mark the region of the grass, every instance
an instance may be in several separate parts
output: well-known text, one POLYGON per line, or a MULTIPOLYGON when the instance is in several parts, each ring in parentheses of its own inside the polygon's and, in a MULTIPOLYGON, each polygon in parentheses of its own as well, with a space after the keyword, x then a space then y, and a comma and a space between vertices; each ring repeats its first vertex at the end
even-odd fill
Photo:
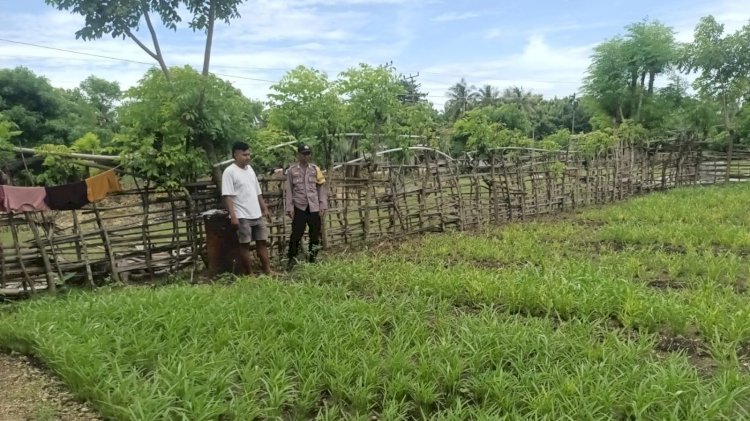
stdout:
POLYGON ((617 206, 589 210, 558 220, 514 224, 481 232, 432 235, 394 246, 389 252, 365 252, 330 259, 318 265, 302 265, 289 279, 251 278, 228 284, 115 289, 73 293, 61 298, 42 298, 13 306, 0 314, 0 346, 36 355, 64 379, 76 394, 93 402, 103 415, 114 419, 227 420, 268 419, 527 419, 747 419, 750 415, 750 305, 747 301, 750 185, 685 189, 639 198, 617 206))

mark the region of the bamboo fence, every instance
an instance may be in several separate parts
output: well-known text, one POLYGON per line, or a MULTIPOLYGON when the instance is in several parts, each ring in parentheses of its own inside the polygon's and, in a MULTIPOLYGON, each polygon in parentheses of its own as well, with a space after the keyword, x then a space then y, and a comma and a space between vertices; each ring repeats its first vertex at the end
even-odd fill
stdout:
MULTIPOLYGON (((347 247, 392 240, 421 233, 471 229, 488 224, 496 225, 625 199, 634 196, 681 186, 750 180, 750 152, 734 150, 730 161, 725 154, 708 151, 700 144, 667 148, 638 148, 621 145, 605 153, 589 156, 576 152, 517 148, 496 149, 482 156, 467 156, 456 160, 430 148, 415 148, 407 153, 398 151, 338 165, 328 173, 329 207, 324 223, 324 247, 329 248, 347 247)), ((130 282, 172 273, 189 268, 194 271, 206 264, 205 214, 221 207, 218 189, 213 182, 186 183, 180 192, 167 192, 143 187, 126 191, 76 211, 33 212, 17 214, 0 213, 0 295, 26 295, 68 284, 95 286, 110 282, 130 282)), ((283 210, 283 177, 261 177, 264 195, 273 219, 270 225, 270 250, 275 259, 284 259, 291 225, 283 210)))

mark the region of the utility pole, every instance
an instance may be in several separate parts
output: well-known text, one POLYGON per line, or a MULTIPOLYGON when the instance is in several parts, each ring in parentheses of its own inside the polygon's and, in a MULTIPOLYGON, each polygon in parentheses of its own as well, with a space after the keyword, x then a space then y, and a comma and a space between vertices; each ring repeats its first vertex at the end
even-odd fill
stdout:
POLYGON ((571 134, 575 134, 575 120, 576 108, 578 101, 576 98, 576 94, 575 92, 572 96, 572 101, 571 99, 572 107, 572 115, 571 130, 571 134))
POLYGON ((407 77, 402 75, 402 82, 404 86, 408 90, 406 94, 401 96, 401 98, 404 103, 408 103, 415 104, 421 101, 427 94, 420 94, 419 89, 421 88, 421 84, 416 82, 417 77, 419 77, 419 73, 418 71, 416 75, 411 74, 407 77))

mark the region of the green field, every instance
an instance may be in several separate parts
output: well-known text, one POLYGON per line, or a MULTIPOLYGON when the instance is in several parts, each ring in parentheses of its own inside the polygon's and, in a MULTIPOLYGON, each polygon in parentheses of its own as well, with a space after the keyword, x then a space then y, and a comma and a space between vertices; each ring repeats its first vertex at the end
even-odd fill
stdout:
POLYGON ((750 418, 750 302, 747 293, 750 271, 750 185, 731 186, 681 189, 557 218, 473 232, 433 235, 354 255, 329 257, 322 264, 301 266, 287 279, 249 278, 227 284, 116 289, 74 293, 62 298, 43 298, 15 305, 0 314, 0 346, 36 355, 64 379, 74 393, 91 401, 108 418, 130 420, 375 419, 494 420, 498 419, 735 420, 750 418))

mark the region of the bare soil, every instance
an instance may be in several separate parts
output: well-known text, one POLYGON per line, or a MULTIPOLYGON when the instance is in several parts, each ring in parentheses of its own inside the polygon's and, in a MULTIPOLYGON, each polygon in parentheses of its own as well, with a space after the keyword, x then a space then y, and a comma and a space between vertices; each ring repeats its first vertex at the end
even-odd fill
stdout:
POLYGON ((67 391, 62 383, 47 370, 30 358, 14 353, 9 354, 0 352, 0 421, 93 421, 102 419, 90 405, 77 401, 72 394, 67 391))

